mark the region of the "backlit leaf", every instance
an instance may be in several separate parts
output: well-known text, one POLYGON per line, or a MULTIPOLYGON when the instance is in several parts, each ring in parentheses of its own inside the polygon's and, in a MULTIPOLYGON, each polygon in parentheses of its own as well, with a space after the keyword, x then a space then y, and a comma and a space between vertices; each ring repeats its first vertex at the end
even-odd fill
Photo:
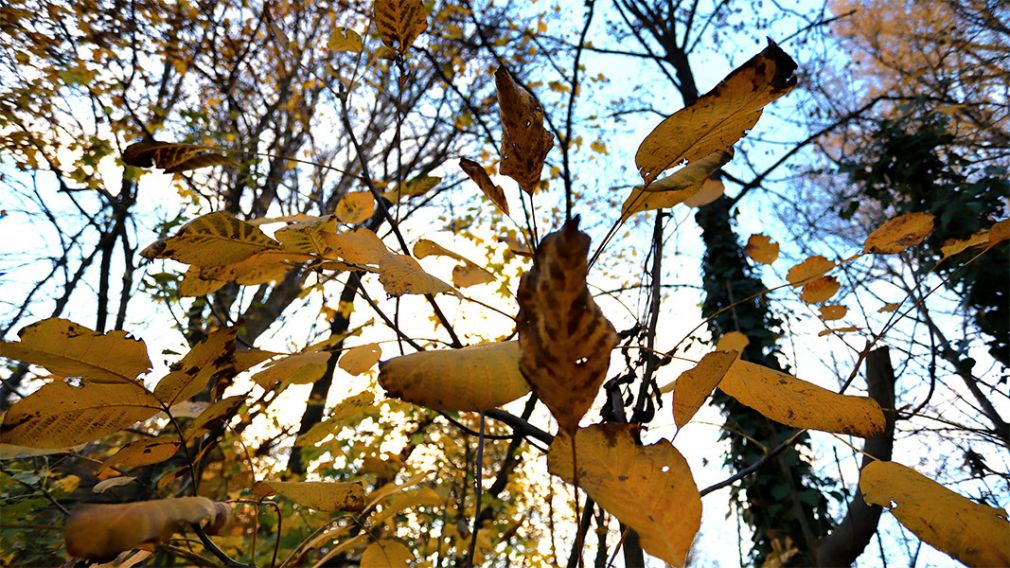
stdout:
POLYGON ((159 437, 148 439, 136 440, 124 446, 112 456, 105 461, 97 474, 101 480, 115 474, 114 468, 122 470, 160 463, 173 457, 181 444, 177 437, 159 437))
POLYGON ((171 372, 160 380, 154 391, 154 395, 167 405, 191 398, 204 390, 213 376, 223 372, 234 371, 235 360, 234 356, 235 342, 239 327, 216 329, 197 344, 179 361, 172 365, 171 372))
POLYGON ((771 238, 763 234, 755 234, 750 236, 744 250, 748 256, 757 262, 764 264, 772 264, 778 258, 779 252, 779 244, 770 240, 771 238))
POLYGON ((835 264, 822 256, 810 256, 802 262, 794 266, 787 272, 786 279, 794 288, 824 275, 835 267, 835 264))
POLYGON ((288 253, 298 253, 310 255, 324 255, 331 249, 327 240, 336 234, 337 219, 334 215, 301 222, 296 222, 276 231, 274 235, 288 253))
POLYGON ((845 327, 835 328, 823 330, 818 333, 818 337, 821 337, 833 334, 859 332, 861 328, 854 326, 847 326, 845 327))
POLYGON ((389 250, 374 232, 364 227, 360 227, 351 232, 336 234, 323 233, 323 238, 327 246, 332 250, 332 254, 346 262, 363 265, 378 264, 393 254, 389 250))
POLYGON ((370 520, 373 525, 378 525, 407 509, 420 506, 428 506, 435 507, 443 505, 443 499, 434 490, 429 487, 422 487, 415 490, 406 491, 394 495, 384 502, 382 511, 371 516, 370 520))
POLYGON ((833 276, 824 276, 804 284, 801 295, 801 300, 809 304, 814 304, 823 302, 828 300, 836 294, 840 288, 838 280, 833 276))
POLYGON ((718 388, 741 403, 771 419, 790 426, 867 437, 876 436, 883 432, 885 424, 883 412, 877 402, 869 397, 842 395, 781 372, 746 361, 736 361, 721 382, 718 388))
POLYGON ((347 28, 335 27, 331 32, 327 42, 327 47, 330 51, 347 52, 353 52, 357 53, 363 51, 363 41, 360 35, 353 30, 347 28))
POLYGON ((341 369, 352 375, 359 375, 369 370, 379 361, 382 351, 378 343, 370 343, 348 349, 340 358, 338 364, 341 369))
POLYGON ((532 94, 516 84, 511 74, 502 66, 495 71, 495 76, 502 129, 502 140, 500 173, 514 179, 524 191, 532 195, 540 181, 543 164, 554 142, 553 137, 544 127, 544 116, 543 109, 532 94))
POLYGON ((819 310, 821 318, 826 321, 834 321, 843 318, 847 312, 847 307, 840 305, 829 305, 825 306, 821 306, 819 310))
POLYGON ((690 197, 684 200, 683 204, 689 207, 698 208, 713 202, 725 193, 725 185, 721 179, 708 178, 704 181, 700 190, 695 193, 690 197))
POLYGON ((912 246, 919 244, 934 230, 934 216, 928 213, 917 212, 907 214, 888 220, 868 236, 864 244, 864 252, 880 254, 892 254, 899 253, 912 246))
POLYGON ((431 255, 448 257, 457 260, 462 264, 456 266, 453 271, 453 281, 455 285, 461 288, 495 281, 494 276, 486 270, 472 261, 427 239, 420 239, 413 247, 413 255, 420 259, 431 255))
POLYGON ((735 351, 715 351, 704 356, 702 360, 693 368, 681 374, 674 385, 673 396, 673 416, 678 429, 688 423, 707 398, 721 381, 731 366, 737 359, 739 353, 735 351))
POLYGON ((464 158, 460 158, 459 165, 472 181, 476 183, 480 190, 497 206, 499 210, 508 215, 509 211, 508 203, 503 190, 500 186, 494 184, 484 167, 480 163, 464 158))
POLYGON ((983 247, 989 244, 990 230, 983 230, 963 239, 958 240, 954 239, 944 242, 941 248, 942 260, 960 253, 970 248, 983 247))
POLYGON ((62 448, 93 441, 147 419, 156 414, 161 409, 158 400, 138 383, 99 383, 84 381, 79 387, 57 380, 42 386, 39 390, 15 403, 4 416, 0 432, 0 443, 37 448, 62 448))
POLYGON ((744 334, 738 331, 732 331, 721 336, 717 343, 716 348, 717 351, 730 351, 743 352, 746 347, 750 344, 749 338, 744 334))
POLYGON ((887 507, 897 519, 923 541, 970 566, 1010 566, 1010 524, 1006 510, 976 503, 911 469, 900 464, 884 461, 874 461, 863 468, 860 477, 860 488, 867 503, 887 507))
POLYGON ((229 212, 221 211, 201 216, 189 222, 174 236, 166 240, 155 242, 140 253, 149 260, 157 258, 170 258, 177 261, 198 266, 219 266, 237 263, 263 251, 280 248, 280 244, 263 233, 259 228, 236 218, 229 212))
POLYGON ((373 214, 375 206, 375 201, 371 192, 367 191, 361 191, 359 192, 351 192, 344 195, 338 203, 335 211, 335 215, 341 222, 349 224, 358 224, 368 220, 373 214))
POLYGON ((735 70, 710 92, 663 121, 644 139, 636 154, 636 164, 647 188, 664 171, 683 162, 691 163, 714 153, 730 149, 759 119, 765 106, 790 91, 796 83, 793 73, 797 67, 796 63, 774 43, 769 42, 769 46, 735 70))
POLYGON ((170 143, 154 141, 135 143, 126 148, 122 156, 123 162, 128 165, 144 168, 155 166, 162 169, 167 173, 173 173, 211 166, 232 163, 231 159, 221 154, 215 153, 213 147, 175 143, 170 143))
MULTIPOLYGON (((578 430, 575 438, 580 487, 603 508, 639 534, 644 551, 675 566, 683 566, 700 525, 702 510, 701 498, 686 460, 667 439, 643 447, 637 439, 638 425, 609 423, 595 425, 578 430)), ((551 445, 548 455, 548 470, 569 482, 573 481, 571 436, 559 434, 551 445)))
POLYGON ((392 396, 436 410, 486 411, 517 399, 529 392, 529 386, 519 372, 519 343, 514 342, 490 343, 449 350, 422 351, 394 358, 380 364, 379 384, 392 396))
POLYGON ((310 255, 290 252, 283 250, 267 250, 252 255, 236 263, 218 266, 190 266, 185 274, 179 289, 180 295, 189 297, 205 295, 216 291, 228 283, 233 282, 244 286, 265 284, 280 281, 298 264, 313 259, 310 255))
POLYGON ((330 411, 326 419, 316 424, 307 432, 296 439, 294 446, 312 446, 336 431, 341 425, 371 416, 378 416, 379 408, 374 403, 374 395, 367 390, 356 395, 347 398, 336 404, 330 411))
POLYGON ((0 356, 44 367, 56 375, 85 377, 92 382, 134 382, 139 375, 148 371, 152 366, 143 340, 129 338, 125 331, 118 330, 102 334, 74 322, 57 318, 51 318, 27 326, 18 333, 20 342, 0 342, 0 356))
POLYGON ((409 549, 401 543, 397 541, 389 539, 383 539, 371 543, 364 551, 361 556, 360 565, 361 568, 392 568, 407 567, 414 558, 409 549))
POLYGON ((390 254, 379 262, 379 279, 388 294, 392 296, 398 296, 406 294, 438 294, 442 293, 458 295, 457 291, 451 286, 443 281, 427 273, 414 258, 406 255, 390 254))
POLYGON ((253 375, 252 380, 265 389, 272 389, 277 383, 290 384, 310 384, 322 378, 325 373, 331 353, 324 351, 306 351, 281 358, 273 362, 266 368, 253 375))
POLYGON ((639 212, 672 207, 693 197, 701 191, 706 181, 732 158, 734 152, 730 149, 712 153, 693 162, 662 179, 656 181, 646 188, 639 186, 635 187, 622 206, 622 217, 626 219, 639 212))
POLYGON ((560 230, 546 236, 537 249, 533 268, 521 278, 517 297, 520 309, 517 320, 520 348, 520 369, 535 393, 548 407, 565 432, 572 434, 592 404, 609 368, 611 351, 619 342, 615 329, 596 304, 586 286, 587 260, 590 238, 578 229, 579 218, 575 217, 560 230))
POLYGON ((404 199, 421 195, 426 193, 435 187, 441 182, 442 178, 434 176, 420 176, 406 182, 405 184, 398 185, 393 189, 382 194, 382 197, 394 204, 404 199))
POLYGON ((212 429, 220 426, 230 421, 235 415, 239 408, 246 400, 243 396, 239 395, 225 398, 215 402, 198 415, 185 431, 184 436, 186 440, 191 440, 199 436, 209 433, 212 429))
POLYGON ((384 44, 402 54, 406 53, 417 37, 427 29, 427 15, 421 0, 375 0, 373 7, 374 17, 377 31, 384 44))
POLYGON ((303 482, 262 481, 257 483, 252 490, 255 495, 261 498, 276 494, 280 495, 298 504, 309 508, 328 512, 349 511, 360 511, 364 505, 365 492, 360 482, 323 482, 317 481, 303 482))

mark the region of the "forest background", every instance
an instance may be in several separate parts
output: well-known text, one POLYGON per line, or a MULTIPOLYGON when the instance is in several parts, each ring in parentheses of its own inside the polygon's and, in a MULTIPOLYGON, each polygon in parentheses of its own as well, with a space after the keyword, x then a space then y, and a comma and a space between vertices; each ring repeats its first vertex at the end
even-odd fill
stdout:
MULTIPOLYGON (((2 469, 5 563, 50 563, 67 555, 62 523, 85 502, 125 503, 195 494, 230 503, 229 524, 219 535, 167 538, 158 529, 121 549, 160 539, 156 549, 123 555, 157 564, 223 561, 258 564, 364 561, 370 549, 429 563, 578 563, 606 564, 612 554, 630 566, 644 560, 633 522, 584 498, 576 508, 569 484, 545 474, 543 454, 558 410, 522 400, 481 414, 450 407, 443 391, 509 399, 463 369, 455 387, 426 386, 418 407, 389 396, 376 364, 414 351, 514 339, 518 278, 531 267, 530 249, 575 213, 592 239, 589 289, 620 339, 595 405, 583 422, 644 423, 643 442, 673 439, 705 494, 701 529, 688 562, 695 566, 753 563, 942 563, 954 551, 871 507, 859 514, 860 451, 903 463, 982 505, 1007 506, 1007 245, 994 236, 1007 214, 1007 10, 995 2, 861 3, 620 2, 514 6, 398 2, 356 3, 11 3, 2 10, 3 302, 5 443, 16 443, 2 469), (103 333, 119 329, 144 340, 151 357, 150 388, 185 354, 201 360, 200 389, 173 393, 173 411, 72 443, 69 436, 96 421, 78 408, 26 433, 16 405, 58 375, 90 377, 16 347, 34 321, 41 345, 76 337, 46 318, 63 318, 103 333), (770 37, 797 62, 796 87, 770 104, 751 133, 703 168, 669 182, 645 211, 621 215, 642 180, 635 153, 657 125, 766 49, 770 37), (896 426, 868 441, 777 426, 720 394, 677 429, 669 386, 722 340, 747 361, 876 400, 896 426), (400 285, 372 258, 322 254, 306 248, 241 267, 219 262, 220 248, 177 257, 151 244, 189 229, 248 244, 263 229, 280 243, 307 239, 331 213, 343 236, 353 227, 373 229, 393 252, 412 252, 437 282, 408 262, 400 285), (499 66, 539 103, 551 139, 542 175, 498 175, 507 106, 499 66), (897 254, 853 256, 884 221, 910 213, 933 214, 932 230, 897 254), (376 504, 336 516, 292 488, 268 482, 360 481, 376 504), (789 267, 820 254, 830 266, 816 287, 792 287, 789 267), (894 392, 873 392, 867 360, 873 352, 894 392), (170 152, 128 153, 131 143, 157 140, 187 144, 170 152), (128 443, 163 457, 150 463, 119 452, 128 443), (846 513, 865 535, 838 544, 846 513), (460 157, 473 158, 492 178, 460 168, 460 157), (223 210, 255 226, 205 216, 223 210)), ((197 507, 159 525, 205 517, 197 507)), ((116 406, 103 397, 98 418, 116 406)))

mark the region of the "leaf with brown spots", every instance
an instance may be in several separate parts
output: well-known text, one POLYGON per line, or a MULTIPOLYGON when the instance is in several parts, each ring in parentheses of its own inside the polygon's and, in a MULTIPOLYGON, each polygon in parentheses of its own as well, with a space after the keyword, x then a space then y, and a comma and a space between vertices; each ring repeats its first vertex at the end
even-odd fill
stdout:
POLYGON ((219 373, 227 373, 236 374, 234 353, 238 327, 230 327, 212 331, 208 336, 198 343, 179 361, 172 365, 170 373, 161 379, 154 390, 154 395, 168 406, 190 398, 204 390, 207 386, 210 379, 219 373))
POLYGON ((546 404, 565 432, 573 434, 594 400, 609 368, 611 351, 618 343, 617 332, 594 301, 586 285, 588 267, 587 260, 590 238, 578 229, 579 218, 575 217, 559 231, 547 235, 537 249, 533 268, 521 278, 518 293, 519 313, 517 320, 520 348, 520 369, 537 396, 546 404))
POLYGON ((338 203, 335 212, 336 217, 342 222, 348 224, 358 224, 368 220, 373 214, 375 207, 375 200, 371 192, 367 191, 345 193, 338 203))
POLYGON ((459 296, 459 292, 450 285, 424 271, 416 259, 407 255, 391 254, 379 262, 379 279, 387 293, 392 296, 400 296, 405 294, 432 295, 444 293, 459 296))
POLYGON ((271 495, 278 494, 302 506, 326 512, 351 511, 360 511, 364 506, 364 489, 360 482, 298 482, 263 481, 256 483, 252 490, 257 497, 266 497, 271 495))
POLYGON ((375 0, 373 7, 374 19, 377 31, 384 44, 404 55, 412 45, 417 37, 427 29, 427 15, 421 0, 375 0))
MULTIPOLYGON (((666 439, 644 447, 639 441, 637 425, 612 423, 595 425, 578 430, 575 439, 579 486, 603 508, 639 534, 644 551, 675 566, 683 566, 701 522, 702 510, 701 497, 687 462, 677 449, 666 439)), ((560 434, 551 445, 548 455, 548 471, 573 483, 572 444, 570 435, 560 434)))
POLYGON ((258 227, 235 218, 230 212, 220 211, 198 217, 188 223, 173 237, 153 243, 142 251, 141 255, 150 260, 158 258, 169 258, 183 263, 200 266, 221 266, 237 263, 261 252, 281 249, 280 244, 262 232, 258 227))
POLYGON ((163 169, 165 173, 173 173, 217 165, 233 163, 231 159, 221 154, 215 153, 213 147, 187 144, 154 141, 135 143, 126 148, 122 156, 123 162, 128 165, 144 168, 155 166, 163 169))
POLYGON ((879 254, 895 254, 920 243, 931 233, 934 227, 934 216, 928 213, 918 212, 907 214, 888 220, 868 236, 864 244, 864 252, 879 254))
POLYGON ((502 141, 500 173, 516 180, 521 188, 530 195, 534 193, 540 181, 543 164, 554 143, 553 136, 544 127, 544 114, 543 109, 532 94, 516 84, 508 70, 500 66, 495 73, 495 77, 503 135, 502 141))
POLYGON ((470 160, 466 158, 460 158, 459 165, 468 176, 479 188, 501 211, 507 215, 509 214, 509 206, 503 190, 500 186, 494 184, 487 172, 478 162, 470 160))
POLYGON ((171 458, 177 453, 180 443, 177 437, 159 437, 157 438, 136 440, 126 445, 105 461, 97 474, 98 479, 105 479, 117 474, 113 468, 121 470, 160 463, 171 458))

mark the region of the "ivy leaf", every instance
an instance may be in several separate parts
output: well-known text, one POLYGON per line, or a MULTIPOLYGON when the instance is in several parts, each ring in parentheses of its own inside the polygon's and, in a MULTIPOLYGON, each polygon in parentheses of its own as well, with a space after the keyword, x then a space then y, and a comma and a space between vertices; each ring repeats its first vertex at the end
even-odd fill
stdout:
POLYGON ((928 213, 917 212, 907 214, 888 220, 868 236, 864 244, 864 252, 879 254, 895 254, 920 243, 934 230, 934 216, 928 213))
POLYGON ((713 153, 689 164, 670 175, 644 188, 640 186, 635 187, 622 206, 622 218, 626 220, 636 213, 672 207, 685 202, 698 194, 713 173, 729 162, 734 152, 730 149, 713 153))
POLYGON ((364 551, 360 560, 360 564, 361 568, 397 568, 402 567, 406 568, 414 558, 413 555, 408 548, 398 541, 389 539, 381 539, 370 544, 364 551))
POLYGON ((168 406, 190 398, 203 391, 207 386, 210 379, 217 374, 230 371, 235 375, 235 343, 239 327, 230 327, 215 330, 197 344, 179 361, 172 365, 170 373, 161 379, 155 388, 154 395, 168 406))
POLYGON ((864 467, 860 477, 860 488, 867 503, 890 508, 891 513, 907 528, 925 542, 970 566, 1010 566, 1010 524, 1006 510, 975 503, 912 469, 893 462, 875 461, 864 467))
POLYGON ((141 340, 128 337, 125 331, 118 330, 103 334, 65 319, 51 318, 26 326, 18 334, 21 342, 0 342, 0 356, 44 367, 53 373, 64 376, 80 376, 96 383, 136 382, 137 377, 152 368, 145 343, 141 340))
POLYGON ((136 167, 147 168, 154 166, 163 169, 165 173, 173 173, 217 165, 233 163, 229 157, 214 152, 215 148, 208 146, 153 141, 135 143, 126 148, 121 158, 125 164, 136 167))
POLYGON ((495 73, 495 77, 503 135, 502 140, 500 173, 514 179, 524 191, 532 196, 540 181, 543 164, 554 143, 553 136, 544 127, 544 111, 531 93, 516 84, 508 70, 500 66, 495 73))
POLYGON ((277 494, 305 507, 327 512, 350 511, 360 511, 364 506, 364 490, 360 482, 300 482, 262 481, 255 484, 252 490, 255 495, 261 498, 277 494))
POLYGON ((386 390, 388 395, 436 410, 485 411, 506 404, 528 393, 530 389, 519 370, 519 343, 514 341, 502 343, 488 343, 450 350, 422 351, 391 359, 380 364, 379 384, 386 390))
POLYGON ((577 215, 560 230, 545 237, 537 249, 533 268, 521 278, 517 297, 520 309, 517 321, 520 349, 520 369, 538 397, 546 404, 565 432, 573 434, 594 400, 609 368, 611 351, 618 343, 617 333, 593 299, 586 285, 589 237, 578 229, 579 219, 577 215))
POLYGON ((745 361, 736 361, 717 387, 726 394, 770 419, 794 427, 866 437, 876 436, 884 431, 885 419, 879 404, 873 398, 838 394, 803 380, 775 370, 745 361))
POLYGON ((824 275, 835 267, 835 264, 822 256, 817 255, 809 257, 802 262, 794 266, 787 272, 786 279, 793 287, 798 287, 814 279, 824 275))
POLYGON ((754 234, 749 237, 747 244, 744 249, 745 253, 752 259, 757 262, 770 265, 779 257, 779 244, 770 240, 771 238, 763 234, 754 234))
POLYGON ((339 367, 348 373, 356 376, 366 372, 374 366, 380 359, 382 352, 381 347, 376 343, 371 343, 350 348, 342 355, 338 363, 339 367))
MULTIPOLYGON (((643 447, 637 439, 638 425, 610 423, 595 425, 578 430, 575 439, 579 486, 608 512, 639 534, 644 551, 675 566, 683 566, 701 521, 702 508, 701 497, 686 460, 667 439, 643 447)), ((573 483, 572 444, 570 435, 561 434, 552 442, 548 455, 548 471, 573 483)))
POLYGON ((673 414, 678 430, 688 423, 711 393, 722 380, 740 354, 736 351, 715 351, 704 356, 700 362, 693 368, 681 374, 674 385, 673 394, 673 414))
POLYGON ((501 211, 506 215, 509 215, 509 206, 503 189, 499 186, 494 184, 487 172, 478 162, 470 160, 466 158, 460 158, 459 165, 471 180, 476 183, 478 187, 497 207, 501 211))
POLYGON ((377 30, 380 37, 385 45, 403 54, 411 47, 417 37, 427 29, 427 15, 421 0, 375 0, 373 7, 374 18, 377 30))
POLYGON ((157 241, 142 251, 141 255, 150 260, 158 258, 169 258, 183 263, 200 266, 219 266, 237 263, 261 252, 280 249, 280 244, 263 233, 258 227, 235 218, 230 212, 220 211, 201 216, 189 222, 174 236, 166 240, 157 241))
POLYGON ((793 74, 797 67, 796 63, 774 43, 770 41, 768 47, 736 69, 711 91, 693 103, 664 120, 643 140, 636 154, 636 164, 647 188, 664 171, 683 162, 692 163, 716 152, 727 151, 756 124, 765 106, 790 91, 797 81, 793 74))
POLYGON ((336 217, 343 223, 350 224, 358 224, 368 220, 373 214, 375 206, 375 200, 371 192, 367 191, 351 192, 344 195, 338 203, 335 212, 336 217))

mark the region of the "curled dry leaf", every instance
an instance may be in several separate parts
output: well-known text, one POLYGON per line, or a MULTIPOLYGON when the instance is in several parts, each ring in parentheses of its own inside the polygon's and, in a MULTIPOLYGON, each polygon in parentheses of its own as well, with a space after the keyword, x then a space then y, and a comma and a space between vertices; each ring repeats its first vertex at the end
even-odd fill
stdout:
POLYGON ((151 367, 145 343, 141 340, 128 337, 126 331, 116 330, 103 334, 65 319, 50 318, 27 326, 18 333, 20 342, 0 342, 0 356, 44 367, 53 373, 63 376, 80 376, 97 383, 135 382, 139 375, 148 371, 151 367))
POLYGON ((678 429, 688 423, 708 397, 719 384, 739 355, 738 351, 715 351, 704 356, 702 360, 693 368, 681 374, 674 385, 673 392, 673 416, 678 429))
POLYGON ((214 502, 204 497, 183 497, 122 504, 87 505, 75 510, 68 521, 65 530, 66 547, 69 554, 75 557, 101 561, 111 560, 120 552, 134 548, 144 543, 158 542, 169 537, 185 523, 197 524, 207 520, 209 526, 223 526, 226 522, 230 511, 226 504, 214 502))
POLYGON ((494 184, 485 169, 480 163, 465 158, 461 158, 459 164, 461 168, 473 182, 475 182, 484 195, 494 203, 498 209, 507 215, 509 214, 509 208, 504 191, 500 186, 494 184))
POLYGON ((393 358, 380 364, 379 384, 392 396, 436 410, 486 411, 517 399, 529 392, 530 388, 519 371, 519 342, 481 344, 452 350, 423 351, 393 358))
POLYGON ((840 285, 837 279, 833 276, 823 276, 804 285, 800 296, 801 300, 808 304, 814 304, 826 301, 833 297, 840 290, 840 285))
POLYGON ((154 395, 165 404, 170 406, 177 402, 188 399, 201 392, 206 388, 210 379, 220 373, 236 375, 235 343, 239 327, 230 327, 212 331, 208 336, 191 348, 187 355, 171 366, 170 372, 160 380, 154 391, 154 395))
POLYGON ((360 561, 360 568, 406 568, 409 564, 414 559, 413 555, 407 547, 398 541, 389 539, 381 539, 370 544, 363 552, 360 561))
POLYGON ((646 188, 639 186, 635 187, 622 206, 622 218, 626 220, 636 213, 671 207, 695 197, 702 189, 712 174, 716 172, 732 158, 733 154, 732 148, 712 153, 693 162, 662 179, 656 181, 646 188))
POLYGON ((122 159, 125 164, 137 167, 146 168, 154 166, 163 169, 165 173, 173 173, 217 165, 233 163, 231 159, 215 152, 213 147, 197 145, 153 141, 151 142, 141 142, 132 144, 123 152, 122 159))
POLYGON ((370 343, 351 348, 342 355, 338 363, 339 367, 351 375, 360 375, 373 367, 380 359, 382 352, 381 347, 376 343, 370 343))
MULTIPOLYGON (((637 440, 638 425, 609 423, 595 425, 578 430, 575 438, 578 481, 581 488, 603 508, 639 534, 644 551, 675 566, 683 566, 701 521, 702 507, 701 497, 686 460, 669 441, 663 440, 644 447, 637 440)), ((572 447, 571 436, 562 433, 552 442, 548 456, 548 470, 569 482, 573 481, 572 447)))
POLYGON ((822 256, 816 255, 809 257, 802 262, 794 266, 787 272, 786 279, 793 287, 797 287, 824 275, 835 267, 835 264, 822 256))
POLYGON ((258 227, 235 218, 230 212, 220 211, 201 216, 183 226, 177 234, 169 239, 155 242, 142 251, 141 255, 150 260, 158 258, 168 258, 188 264, 200 266, 219 266, 237 263, 261 252, 281 249, 280 243, 264 234, 258 227))
POLYGON ((518 293, 519 313, 517 320, 520 349, 520 369, 537 396, 546 404, 565 432, 573 434, 582 418, 593 403, 609 367, 611 351, 619 342, 615 329, 596 304, 586 286, 587 260, 590 238, 578 229, 579 219, 577 215, 560 230, 545 237, 537 249, 533 268, 521 278, 518 293))
POLYGON ((364 489, 360 482, 298 482, 262 481, 255 484, 252 490, 256 496, 262 498, 276 494, 280 495, 298 504, 309 508, 328 512, 349 511, 360 511, 364 506, 364 489))
POLYGON ((416 38, 428 28, 427 15, 421 0, 375 0, 373 7, 374 20, 378 34, 385 45, 403 54, 412 46, 416 38))
POLYGON ((765 106, 790 91, 797 81, 793 74, 797 67, 796 63, 774 43, 769 41, 768 47, 736 69, 711 91, 693 103, 664 120, 644 139, 636 154, 636 164, 647 188, 664 171, 683 162, 691 163, 717 152, 728 150, 756 124, 765 106))
POLYGON ((860 476, 860 488, 867 503, 887 507, 900 522, 922 540, 969 566, 1010 566, 1010 524, 1006 510, 978 504, 909 468, 893 462, 875 461, 864 467, 860 476))
POLYGON ((367 191, 351 192, 344 195, 338 203, 335 212, 336 217, 343 223, 350 224, 358 224, 368 220, 373 214, 375 206, 375 200, 371 192, 367 191))
POLYGON ((744 250, 749 257, 757 262, 770 265, 779 257, 779 244, 771 240, 771 238, 763 234, 755 234, 750 236, 744 250))
POLYGON ((864 244, 864 252, 879 254, 895 254, 920 243, 934 230, 934 216, 928 213, 917 212, 907 214, 888 220, 868 236, 864 244))
POLYGON ((502 142, 500 173, 516 180, 522 189, 532 195, 540 181, 543 164, 554 143, 553 136, 544 127, 544 111, 533 95, 525 89, 517 85, 508 70, 500 66, 495 73, 495 77, 503 135, 502 142))

